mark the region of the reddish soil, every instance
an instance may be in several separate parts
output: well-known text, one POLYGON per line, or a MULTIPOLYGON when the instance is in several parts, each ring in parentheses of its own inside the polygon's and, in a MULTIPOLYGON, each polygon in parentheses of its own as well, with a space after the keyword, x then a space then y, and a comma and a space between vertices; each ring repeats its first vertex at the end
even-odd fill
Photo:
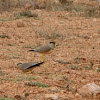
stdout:
POLYGON ((22 96, 23 98, 26 93, 30 95, 27 98, 27 100, 52 100, 48 97, 53 94, 59 97, 60 100, 89 100, 89 98, 79 96, 76 95, 77 91, 76 90, 84 85, 88 83, 95 82, 95 84, 99 85, 100 87, 100 73, 98 67, 100 67, 100 18, 90 18, 70 16, 70 13, 69 13, 65 11, 56 11, 54 12, 50 11, 48 12, 44 10, 34 10, 36 11, 31 11, 38 14, 40 16, 37 18, 23 18, 14 20, 13 14, 9 13, 4 13, 4 14, 0 16, 0 18, 7 19, 11 18, 10 19, 5 21, 0 22, 0 66, 1 70, 0 77, 0 97, 4 97, 4 95, 5 95, 11 98, 17 98, 16 95, 22 96), (36 47, 43 44, 49 43, 50 41, 54 41, 59 45, 55 47, 55 49, 45 56, 45 63, 38 67, 33 68, 32 72, 30 73, 25 73, 18 69, 17 67, 17 63, 24 62, 29 62, 33 61, 37 62, 40 61, 40 57, 35 53, 33 52, 26 52, 32 48, 36 47), (32 82, 30 81, 36 82, 40 82, 49 86, 45 88, 36 86, 28 86, 24 84, 27 82, 32 82), (6 35, 9 37, 2 38, 2 35, 6 35), (35 77, 35 79, 29 79, 29 77, 35 77))

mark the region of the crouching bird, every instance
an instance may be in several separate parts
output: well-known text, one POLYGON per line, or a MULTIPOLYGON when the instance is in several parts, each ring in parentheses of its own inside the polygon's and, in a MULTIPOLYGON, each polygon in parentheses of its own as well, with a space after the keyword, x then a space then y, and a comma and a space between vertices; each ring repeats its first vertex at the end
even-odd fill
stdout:
POLYGON ((17 64, 18 68, 24 72, 26 72, 30 71, 33 67, 39 66, 44 63, 42 62, 37 63, 39 62, 29 62, 27 63, 19 63, 17 64))
POLYGON ((50 51, 51 50, 53 50, 56 45, 55 46, 55 42, 50 42, 49 44, 43 45, 36 48, 32 50, 28 50, 31 51, 37 52, 42 54, 41 58, 43 63, 44 61, 44 55, 50 51))

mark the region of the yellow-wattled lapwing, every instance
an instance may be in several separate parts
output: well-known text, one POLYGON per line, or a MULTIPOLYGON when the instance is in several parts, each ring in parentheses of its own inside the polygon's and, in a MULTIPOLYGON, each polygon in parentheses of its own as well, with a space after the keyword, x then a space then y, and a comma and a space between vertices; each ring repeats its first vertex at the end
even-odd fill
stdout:
POLYGON ((37 52, 42 54, 41 59, 42 57, 42 61, 44 61, 44 55, 49 52, 49 51, 54 49, 55 45, 55 42, 50 42, 49 44, 43 45, 36 48, 32 50, 28 50, 31 51, 37 52))
POLYGON ((18 68, 22 70, 23 71, 29 71, 34 67, 39 66, 44 63, 42 62, 37 63, 39 62, 29 62, 27 63, 19 63, 17 64, 18 68))

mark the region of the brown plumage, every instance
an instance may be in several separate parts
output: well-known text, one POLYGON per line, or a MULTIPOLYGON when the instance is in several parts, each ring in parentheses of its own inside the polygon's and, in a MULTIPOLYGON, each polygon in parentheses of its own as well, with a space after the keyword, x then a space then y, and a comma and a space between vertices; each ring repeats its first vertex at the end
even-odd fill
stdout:
POLYGON ((33 68, 34 67, 39 66, 44 63, 42 62, 39 63, 35 62, 29 62, 27 63, 19 63, 17 64, 18 68, 22 70, 23 71, 27 71, 33 68))
POLYGON ((37 53, 42 53, 42 56, 41 56, 43 63, 44 61, 44 54, 45 54, 51 50, 54 49, 55 45, 55 42, 50 42, 49 44, 45 45, 43 45, 32 50, 28 50, 30 51, 39 52, 37 53))
POLYGON ((33 50, 28 50, 31 51, 42 53, 45 53, 53 49, 54 49, 55 45, 55 42, 50 42, 49 44, 40 46, 41 47, 38 47, 33 50))

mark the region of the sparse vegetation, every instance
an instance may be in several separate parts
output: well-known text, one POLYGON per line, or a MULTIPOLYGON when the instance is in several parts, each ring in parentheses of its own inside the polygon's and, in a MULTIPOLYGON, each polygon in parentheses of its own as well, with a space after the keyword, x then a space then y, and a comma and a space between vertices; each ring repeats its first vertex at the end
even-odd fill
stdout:
POLYGON ((93 68, 94 63, 91 61, 90 60, 90 65, 86 66, 83 67, 87 70, 92 70, 93 68))
POLYGON ((83 67, 87 70, 91 70, 93 68, 90 66, 85 66, 83 67))
POLYGON ((71 81, 69 77, 68 76, 64 76, 62 77, 67 83, 71 83, 71 81))
POLYGON ((5 98, 0 98, 0 100, 15 100, 13 98, 3 97, 5 98))
POLYGON ((4 11, 9 11, 13 9, 14 5, 14 1, 12 0, 0 0, 0 11, 1 15, 4 11))
MULTIPOLYGON (((29 81, 38 79, 34 76, 20 76, 16 78, 13 78, 9 76, 10 77, 6 77, 6 76, 2 78, 0 78, 0 81, 5 80, 11 81, 16 83, 17 82, 25 80, 29 81)), ((4 73, 3 75, 5 75, 4 73)))
POLYGON ((2 72, 2 68, 0 68, 0 76, 4 76, 6 74, 3 70, 2 72))
POLYGON ((6 45, 11 46, 15 46, 13 44, 9 43, 6 45))
POLYGON ((97 72, 100 72, 100 65, 97 69, 97 72))
POLYGON ((7 73, 4 73, 1 69, 0 72, 0 76, 2 76, 6 74, 7 73))
POLYGON ((1 36, 0 34, 0 38, 6 38, 11 39, 11 37, 5 34, 2 34, 1 36))
POLYGON ((41 38, 49 39, 53 40, 58 39, 62 40, 66 38, 66 36, 61 33, 57 33, 56 30, 57 32, 56 28, 54 29, 53 29, 49 27, 47 28, 49 29, 42 29, 38 27, 36 27, 35 30, 37 34, 38 37, 43 37, 41 38), (51 30, 50 31, 50 29, 51 29, 51 30))
POLYGON ((97 5, 96 6, 92 6, 92 4, 88 4, 88 0, 86 3, 81 3, 81 2, 76 4, 76 3, 73 2, 73 0, 59 0, 63 7, 64 8, 62 9, 67 11, 72 12, 72 16, 74 13, 74 16, 80 15, 78 16, 84 16, 88 18, 89 17, 99 17, 100 19, 100 5, 96 3, 97 5))
POLYGON ((28 76, 27 75, 26 80, 31 81, 29 80, 34 80, 38 79, 34 76, 28 76))
POLYGON ((69 67, 70 69, 75 70, 79 70, 80 68, 80 66, 73 64, 72 63, 69 67))
MULTIPOLYGON (((18 2, 14 0, 1 0, 0 3, 0 9, 1 7, 0 11, 1 13, 5 11, 9 11, 13 10, 14 7, 21 8, 22 8, 26 9, 26 5, 31 5, 30 7, 34 9, 40 9, 55 10, 63 10, 68 11, 74 13, 70 15, 75 16, 83 16, 88 18, 89 17, 100 17, 100 5, 95 1, 96 6, 93 6, 91 2, 90 5, 88 1, 84 3, 82 2, 83 3, 79 2, 81 3, 75 3, 74 0, 56 0, 58 1, 48 0, 47 1, 45 0, 42 1, 36 0, 33 1, 33 0, 26 1, 28 0, 22 1, 24 0, 19 0, 19 2, 18 2)), ((16 19, 21 18, 21 16, 32 17, 33 17, 37 18, 37 14, 32 14, 28 9, 27 11, 23 11, 16 15, 15 13, 15 17, 18 18, 16 19)), ((94 4, 94 1, 93 2, 94 4)))
POLYGON ((12 58, 14 59, 18 59, 20 57, 18 56, 13 56, 12 58))
POLYGON ((12 98, 0 98, 0 100, 15 100, 12 98))
POLYGON ((32 17, 36 19, 37 17, 38 19, 38 14, 34 13, 33 13, 30 11, 20 11, 22 12, 14 13, 14 17, 17 19, 19 19, 23 17, 32 17))
POLYGON ((77 64, 79 64, 81 59, 78 57, 77 57, 74 59, 77 64))
MULTIPOLYGON (((1 47, 0 54, 0 100, 12 100, 13 97, 16 100, 31 100, 32 98, 38 100, 43 100, 54 99, 56 98, 60 100, 64 100, 69 99, 67 100, 87 99, 85 100, 91 99, 86 96, 81 95, 78 90, 80 88, 87 83, 93 82, 99 85, 100 81, 99 82, 100 76, 99 74, 100 70, 100 54, 99 56, 100 44, 100 3, 93 0, 0 0, 0 11, 2 11, 0 15, 0 49, 1 47), (37 62, 37 63, 42 61, 37 57, 35 52, 29 54, 28 50, 33 49, 40 46, 44 44, 48 44, 50 41, 54 41, 56 44, 55 48, 49 52, 45 56, 45 60, 44 64, 39 67, 35 67, 33 70, 23 71, 20 70, 17 65, 18 63, 37 62)), ((93 99, 91 95, 92 100, 93 99)))
POLYGON ((11 54, 13 55, 9 58, 17 59, 22 55, 15 53, 17 54, 11 54))
POLYGON ((25 83, 25 85, 32 86, 36 86, 44 88, 49 87, 48 85, 38 82, 27 82, 29 83, 25 83))
POLYGON ((29 80, 27 81, 36 80, 36 77, 32 76, 21 76, 15 79, 11 79, 11 80, 16 82, 18 81, 29 80))
POLYGON ((3 22, 7 20, 3 18, 0 18, 0 22, 3 22))

